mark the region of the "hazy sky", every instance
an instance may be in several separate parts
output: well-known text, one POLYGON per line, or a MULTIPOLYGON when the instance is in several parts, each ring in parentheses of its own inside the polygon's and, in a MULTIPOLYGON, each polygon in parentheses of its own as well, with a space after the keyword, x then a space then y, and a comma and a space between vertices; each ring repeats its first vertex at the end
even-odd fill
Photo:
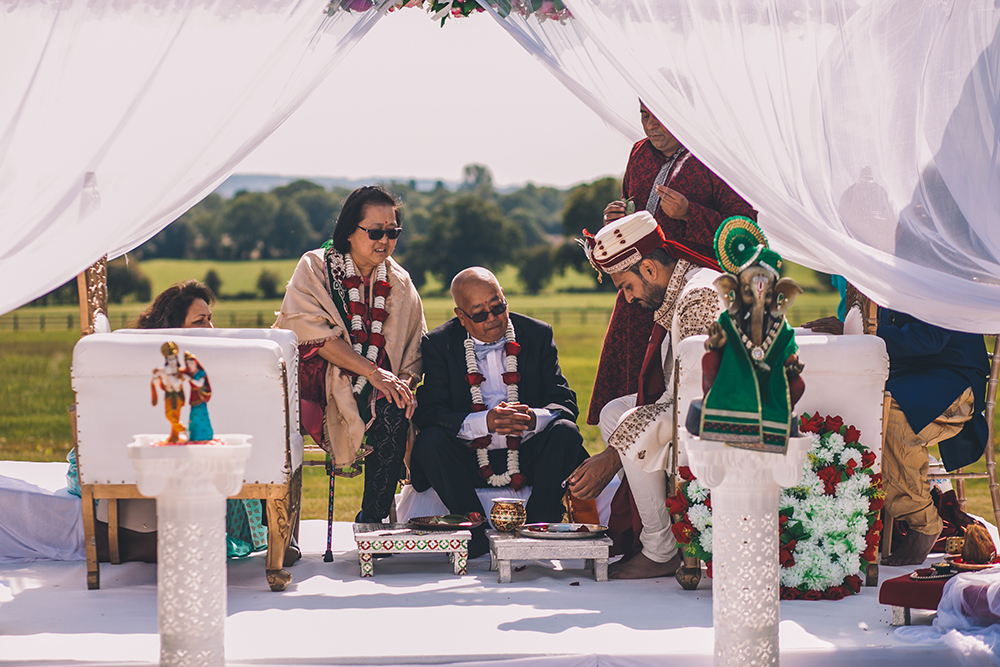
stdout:
POLYGON ((528 182, 564 186, 623 172, 631 143, 573 96, 486 13, 447 22, 443 28, 421 9, 406 9, 383 17, 294 115, 239 166, 235 172, 384 179, 408 177, 459 180, 464 164, 476 162, 488 165, 498 186, 528 182))

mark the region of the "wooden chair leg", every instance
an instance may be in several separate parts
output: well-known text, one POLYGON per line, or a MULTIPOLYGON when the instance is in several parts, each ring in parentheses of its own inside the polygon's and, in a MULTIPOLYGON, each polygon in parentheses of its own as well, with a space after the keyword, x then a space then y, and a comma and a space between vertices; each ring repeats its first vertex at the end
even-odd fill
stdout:
MULTIPOLYGON (((954 479, 954 485, 956 494, 960 509, 965 513, 967 504, 965 479, 954 479)), ((963 472, 963 468, 959 468, 954 472, 959 473, 963 472)))
POLYGON ((96 547, 94 502, 92 485, 81 485, 82 512, 85 536, 85 548, 87 568, 87 586, 89 590, 95 590, 100 588, 100 573, 96 547))
POLYGON ((109 559, 112 564, 121 564, 119 549, 119 531, 118 508, 118 499, 110 498, 108 501, 108 528, 109 550, 109 559))
POLYGON ((991 365, 991 369, 986 398, 986 416, 988 427, 988 438, 985 450, 985 456, 990 495, 994 511, 996 525, 1000 526, 1000 491, 997 478, 994 445, 994 422, 997 388, 1000 375, 1000 335, 994 337, 994 347, 991 365))
POLYGON ((277 592, 285 590, 292 580, 291 574, 283 568, 285 555, 290 542, 296 513, 301 500, 301 467, 290 478, 283 497, 275 499, 268 499, 266 503, 268 522, 268 546, 266 560, 266 576, 270 589, 277 592))

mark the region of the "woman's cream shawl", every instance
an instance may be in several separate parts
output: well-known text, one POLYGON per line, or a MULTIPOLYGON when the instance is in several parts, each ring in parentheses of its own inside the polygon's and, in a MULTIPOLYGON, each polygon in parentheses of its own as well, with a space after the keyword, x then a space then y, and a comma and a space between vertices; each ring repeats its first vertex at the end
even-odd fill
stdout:
MULTIPOLYGON (((319 342, 329 339, 340 338, 350 343, 349 330, 332 300, 323 250, 317 249, 307 253, 301 258, 289 283, 274 327, 291 330, 297 334, 300 344, 319 342)), ((386 300, 388 315, 383 331, 386 341, 386 350, 393 372, 415 387, 423 376, 420 348, 421 338, 427 331, 420 297, 408 273, 390 257, 386 261, 388 281, 392 288, 386 300)), ((363 440, 365 425, 359 414, 353 393, 351 375, 329 363, 326 378, 327 404, 325 426, 331 454, 337 466, 349 466, 355 462, 363 440)))

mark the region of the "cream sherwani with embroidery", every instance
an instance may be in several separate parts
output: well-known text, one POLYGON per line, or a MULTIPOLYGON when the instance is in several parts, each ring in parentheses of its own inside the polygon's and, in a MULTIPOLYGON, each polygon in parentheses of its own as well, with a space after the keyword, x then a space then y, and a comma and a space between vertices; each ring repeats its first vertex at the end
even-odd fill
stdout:
POLYGON ((605 442, 619 453, 643 526, 640 538, 644 555, 656 562, 666 562, 675 554, 677 546, 670 529, 670 516, 665 506, 669 446, 673 433, 673 398, 674 345, 688 337, 704 334, 719 315, 721 303, 713 284, 720 272, 692 265, 684 260, 678 260, 665 293, 663 303, 654 315, 654 320, 668 330, 660 349, 666 390, 655 403, 636 407, 636 393, 609 402, 601 412, 600 426, 605 442))

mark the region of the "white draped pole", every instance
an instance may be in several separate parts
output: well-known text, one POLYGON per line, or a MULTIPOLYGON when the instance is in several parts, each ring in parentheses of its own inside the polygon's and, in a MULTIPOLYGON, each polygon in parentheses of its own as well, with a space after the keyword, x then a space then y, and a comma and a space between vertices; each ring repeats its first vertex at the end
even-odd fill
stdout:
POLYGON ((163 440, 165 436, 138 436, 128 450, 136 469, 139 492, 157 499, 157 538, 158 620, 160 636, 160 663, 162 667, 225 667, 224 636, 227 586, 226 555, 226 498, 241 491, 246 463, 251 454, 250 435, 217 435, 227 444, 151 446, 151 440, 163 440))
POLYGON ((811 442, 811 437, 790 438, 786 455, 757 452, 729 447, 726 443, 700 440, 681 428, 680 439, 688 454, 691 470, 701 483, 712 491, 713 621, 715 636, 715 666, 720 667, 767 667, 779 665, 779 536, 779 503, 780 487, 792 487, 798 483, 811 442))

